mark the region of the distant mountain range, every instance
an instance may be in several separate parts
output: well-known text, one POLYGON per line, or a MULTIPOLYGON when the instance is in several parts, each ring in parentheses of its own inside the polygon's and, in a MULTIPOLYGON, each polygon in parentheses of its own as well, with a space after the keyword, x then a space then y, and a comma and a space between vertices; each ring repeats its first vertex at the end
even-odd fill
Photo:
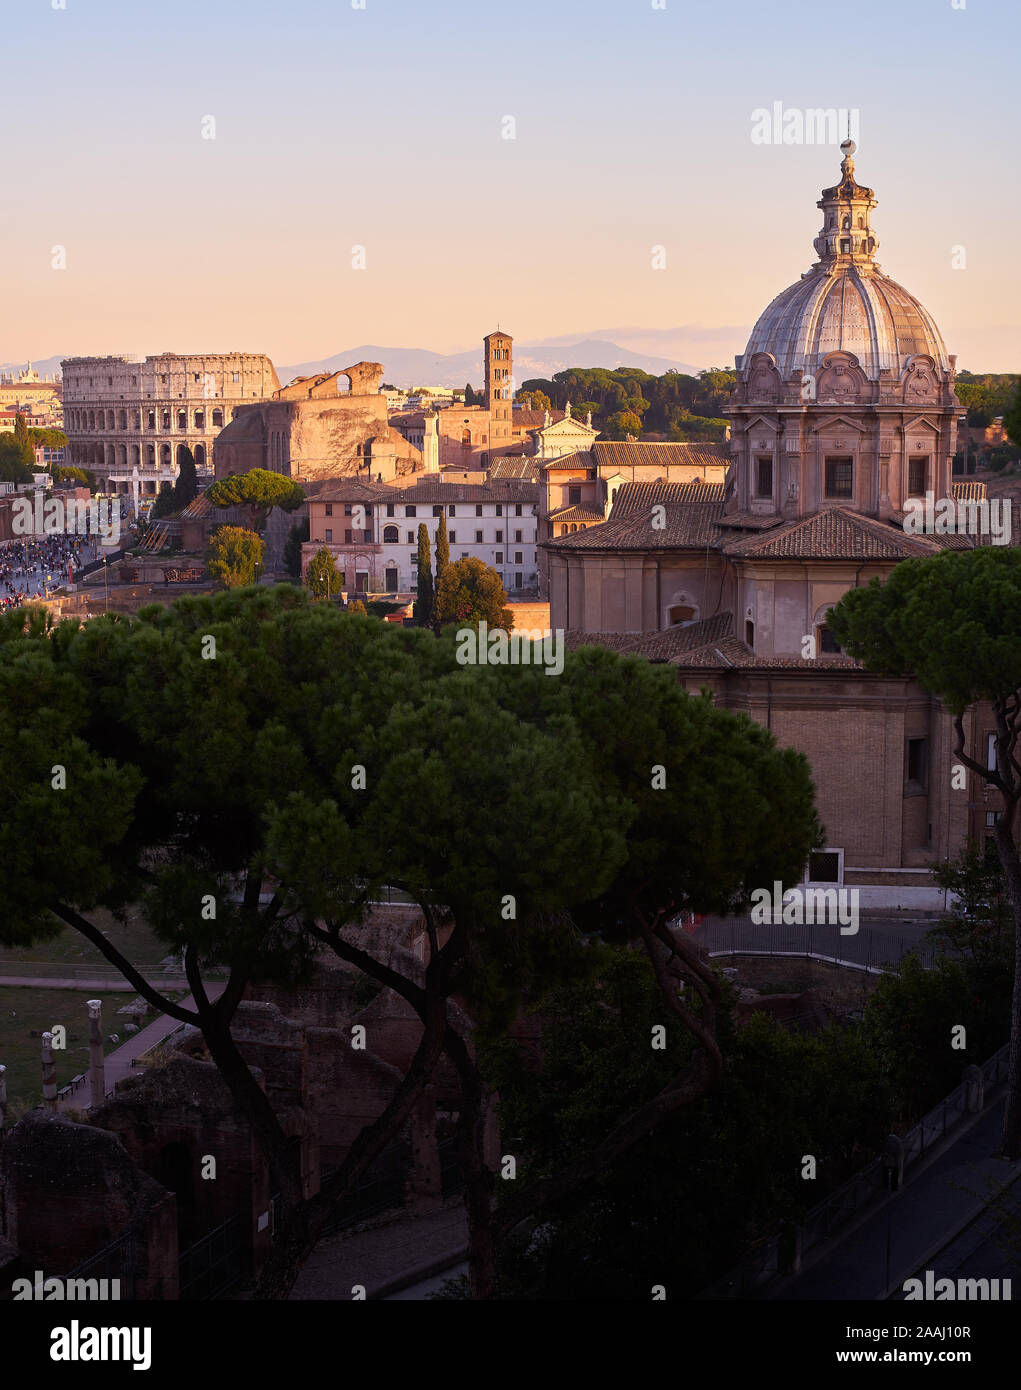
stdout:
MULTIPOLYGON (((399 387, 431 386, 462 387, 469 381, 477 391, 483 384, 482 344, 464 353, 444 354, 422 349, 362 344, 324 359, 276 367, 283 385, 297 376, 335 371, 363 360, 382 362, 385 380, 399 387)), ((701 369, 689 364, 622 347, 614 342, 594 338, 570 342, 557 341, 534 344, 514 343, 514 374, 517 384, 532 378, 551 378, 553 374, 571 367, 613 369, 620 366, 632 366, 658 376, 671 369, 694 376, 701 369)), ((67 353, 32 362, 39 375, 59 374, 61 360, 67 353)), ((25 366, 25 359, 0 364, 1 374, 19 374, 25 366)))
MULTIPOLYGON (((384 368, 384 380, 398 387, 433 386, 462 387, 469 381, 477 391, 483 385, 483 362, 481 345, 463 353, 443 354, 416 348, 400 348, 363 344, 321 360, 277 367, 281 382, 285 384, 295 377, 335 371, 363 360, 381 362, 384 368)), ((588 339, 569 343, 513 344, 513 367, 516 384, 534 378, 551 378, 553 374, 571 367, 613 369, 620 366, 633 366, 655 375, 661 375, 671 369, 694 376, 700 369, 692 365, 631 350, 608 341, 588 339)))
MULTIPOLYGON (((41 378, 48 375, 59 376, 61 372, 61 361, 70 354, 64 354, 41 360, 32 360, 33 369, 38 373, 41 378)), ((0 363, 0 375, 18 377, 25 368, 27 359, 23 358, 15 362, 6 362, 0 363)))

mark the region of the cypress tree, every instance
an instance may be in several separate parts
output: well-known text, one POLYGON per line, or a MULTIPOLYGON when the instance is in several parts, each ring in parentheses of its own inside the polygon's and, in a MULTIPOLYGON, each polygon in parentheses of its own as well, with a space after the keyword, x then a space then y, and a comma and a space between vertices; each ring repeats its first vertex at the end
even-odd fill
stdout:
POLYGON ((35 455, 30 439, 26 420, 24 414, 18 413, 15 420, 14 440, 20 451, 23 462, 30 468, 35 465, 35 455))
POLYGON ((414 607, 414 618, 420 625, 427 626, 431 623, 433 610, 433 580, 431 564, 431 550, 428 530, 424 522, 420 522, 418 528, 417 571, 418 575, 418 594, 414 607))
POLYGON ((438 588, 444 570, 449 563, 449 544, 445 513, 441 513, 436 534, 436 587, 438 588))
POLYGON ((192 452, 186 445, 181 451, 178 476, 174 484, 174 496, 175 508, 180 509, 187 505, 194 499, 198 492, 195 462, 192 452))

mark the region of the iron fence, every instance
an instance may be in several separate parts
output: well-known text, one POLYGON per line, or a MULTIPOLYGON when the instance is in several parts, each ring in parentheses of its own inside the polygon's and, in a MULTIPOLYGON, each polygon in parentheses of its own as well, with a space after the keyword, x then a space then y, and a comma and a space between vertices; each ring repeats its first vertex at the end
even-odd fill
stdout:
POLYGON ((853 934, 841 935, 838 926, 822 924, 791 925, 780 923, 765 923, 750 929, 746 919, 708 919, 700 925, 694 936, 695 942, 711 956, 768 956, 808 958, 855 968, 870 973, 879 973, 897 964, 912 951, 918 955, 924 968, 932 968, 940 952, 931 943, 893 936, 882 930, 863 928, 853 934), (754 930, 754 940, 750 940, 750 930, 754 930))
POLYGON ((141 1233, 137 1227, 130 1227, 96 1253, 70 1270, 64 1278, 93 1278, 116 1279, 120 1281, 120 1301, 134 1300, 136 1275, 139 1269, 138 1250, 141 1233))
POLYGON ((235 1215, 196 1241, 179 1255, 179 1299, 184 1300, 209 1300, 220 1296, 250 1276, 252 1265, 248 1221, 244 1215, 235 1215))
MULTIPOLYGON (((881 1158, 876 1158, 799 1220, 802 1256, 841 1230, 887 1187, 886 1166, 881 1158)), ((781 1271, 780 1250, 785 1236, 778 1234, 752 1252, 738 1265, 706 1290, 701 1297, 721 1299, 743 1297, 758 1290, 781 1271)), ((955 1127, 968 1114, 967 1083, 962 1083, 931 1110, 902 1138, 905 1171, 922 1157, 928 1148, 955 1127)), ((990 1094, 1006 1076, 1010 1045, 1005 1045, 981 1066, 984 1084, 983 1108, 990 1103, 990 1094)))

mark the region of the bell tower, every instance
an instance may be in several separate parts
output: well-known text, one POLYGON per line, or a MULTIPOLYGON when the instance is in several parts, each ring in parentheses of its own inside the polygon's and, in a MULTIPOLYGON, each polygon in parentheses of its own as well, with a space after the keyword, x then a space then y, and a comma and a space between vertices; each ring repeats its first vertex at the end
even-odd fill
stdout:
POLYGON ((485 404, 490 413, 489 443, 491 451, 505 448, 512 441, 512 403, 514 390, 513 377, 512 337, 498 330, 484 338, 485 386, 485 404))

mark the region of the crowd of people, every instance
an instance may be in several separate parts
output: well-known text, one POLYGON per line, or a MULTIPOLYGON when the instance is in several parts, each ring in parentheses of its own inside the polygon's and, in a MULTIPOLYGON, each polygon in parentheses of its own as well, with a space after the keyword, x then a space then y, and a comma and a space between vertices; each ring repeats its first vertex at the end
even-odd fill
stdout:
POLYGON ((83 536, 56 534, 38 538, 26 538, 0 542, 0 610, 15 608, 61 583, 68 582, 70 570, 75 575, 96 555, 96 547, 83 536))

